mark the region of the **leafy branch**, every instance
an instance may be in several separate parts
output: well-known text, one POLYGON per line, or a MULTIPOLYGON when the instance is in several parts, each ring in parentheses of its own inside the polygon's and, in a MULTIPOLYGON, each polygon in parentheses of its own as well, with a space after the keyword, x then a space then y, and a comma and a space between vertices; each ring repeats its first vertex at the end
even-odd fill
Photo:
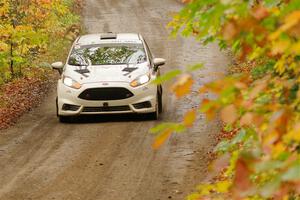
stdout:
MULTIPOLYGON (((194 36, 204 44, 215 42, 219 43, 220 48, 228 48, 232 51, 240 66, 250 65, 250 71, 242 71, 205 85, 199 89, 199 96, 209 92, 218 95, 216 99, 205 99, 199 103, 199 109, 197 113, 205 113, 208 119, 213 119, 219 112, 222 120, 226 125, 227 132, 235 132, 234 136, 222 141, 216 148, 215 153, 219 156, 213 165, 213 172, 218 178, 199 185, 196 192, 188 197, 189 200, 214 199, 299 199, 300 189, 300 81, 300 0, 260 0, 256 1, 222 0, 186 0, 187 6, 173 18, 168 27, 172 29, 172 35, 176 36, 179 32, 184 36, 194 36)), ((179 77, 179 81, 174 85, 173 90, 178 98, 187 94, 194 83, 190 75, 186 74, 179 77)), ((170 135, 174 130, 173 125, 165 128, 162 132, 170 135)), ((185 117, 191 119, 189 126, 196 117, 189 117, 188 113, 185 117)))

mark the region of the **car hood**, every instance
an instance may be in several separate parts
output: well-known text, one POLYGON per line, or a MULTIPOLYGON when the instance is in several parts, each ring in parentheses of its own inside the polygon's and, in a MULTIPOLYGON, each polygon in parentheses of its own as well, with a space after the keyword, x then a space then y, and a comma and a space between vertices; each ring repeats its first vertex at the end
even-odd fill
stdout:
POLYGON ((139 76, 149 73, 150 69, 148 64, 146 62, 145 64, 113 65, 108 65, 86 66, 75 66, 67 65, 63 74, 65 76, 71 77, 73 79, 82 84, 88 83, 105 82, 130 82, 137 78, 139 76))

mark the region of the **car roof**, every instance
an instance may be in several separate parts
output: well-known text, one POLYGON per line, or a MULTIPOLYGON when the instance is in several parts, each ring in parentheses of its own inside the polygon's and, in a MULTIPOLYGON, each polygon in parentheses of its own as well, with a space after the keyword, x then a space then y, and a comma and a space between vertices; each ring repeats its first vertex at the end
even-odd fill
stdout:
POLYGON ((89 45, 96 44, 115 43, 142 43, 142 40, 140 35, 136 33, 100 33, 98 34, 89 34, 80 36, 76 41, 76 44, 79 45, 89 45))

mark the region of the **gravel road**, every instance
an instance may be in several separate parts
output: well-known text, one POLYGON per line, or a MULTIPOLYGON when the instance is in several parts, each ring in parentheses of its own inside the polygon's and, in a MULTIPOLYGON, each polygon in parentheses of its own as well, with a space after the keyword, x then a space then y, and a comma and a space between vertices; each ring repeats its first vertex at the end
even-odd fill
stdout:
POLYGON ((164 121, 179 121, 186 110, 195 106, 202 97, 197 94, 197 88, 204 83, 215 79, 223 73, 229 60, 227 55, 219 51, 217 45, 202 46, 192 38, 184 39, 168 39, 168 32, 165 28, 173 13, 181 9, 182 5, 176 0, 86 0, 83 13, 84 17, 83 22, 88 33, 112 31, 113 32, 139 32, 145 37, 154 54, 158 57, 163 57, 167 59, 167 65, 163 67, 162 72, 200 62, 206 63, 206 68, 192 74, 197 81, 191 95, 178 101, 169 92, 170 82, 164 86, 164 113, 159 121, 146 121, 138 116, 131 115, 115 116, 98 116, 86 118, 80 118, 76 123, 66 124, 60 124, 55 115, 55 92, 54 88, 40 106, 22 117, 16 125, 0 133, 0 200, 34 200, 38 199, 77 200, 151 200, 182 199, 193 190, 198 183, 205 178, 208 158, 207 152, 211 150, 215 144, 214 136, 218 133, 219 125, 217 121, 207 122, 204 116, 199 116, 197 125, 184 134, 175 134, 157 151, 150 149, 154 136, 150 134, 148 130, 155 125, 164 121))

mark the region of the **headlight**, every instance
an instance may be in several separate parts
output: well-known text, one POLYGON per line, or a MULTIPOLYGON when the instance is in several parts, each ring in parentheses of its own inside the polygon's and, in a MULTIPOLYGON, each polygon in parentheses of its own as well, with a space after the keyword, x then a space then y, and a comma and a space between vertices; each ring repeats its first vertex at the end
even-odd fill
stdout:
POLYGON ((63 83, 67 86, 75 89, 79 89, 81 88, 81 84, 69 77, 63 76, 63 83))
POLYGON ((130 84, 132 87, 136 87, 144 84, 149 82, 150 80, 150 74, 146 74, 144 75, 143 75, 137 78, 130 83, 130 84))

